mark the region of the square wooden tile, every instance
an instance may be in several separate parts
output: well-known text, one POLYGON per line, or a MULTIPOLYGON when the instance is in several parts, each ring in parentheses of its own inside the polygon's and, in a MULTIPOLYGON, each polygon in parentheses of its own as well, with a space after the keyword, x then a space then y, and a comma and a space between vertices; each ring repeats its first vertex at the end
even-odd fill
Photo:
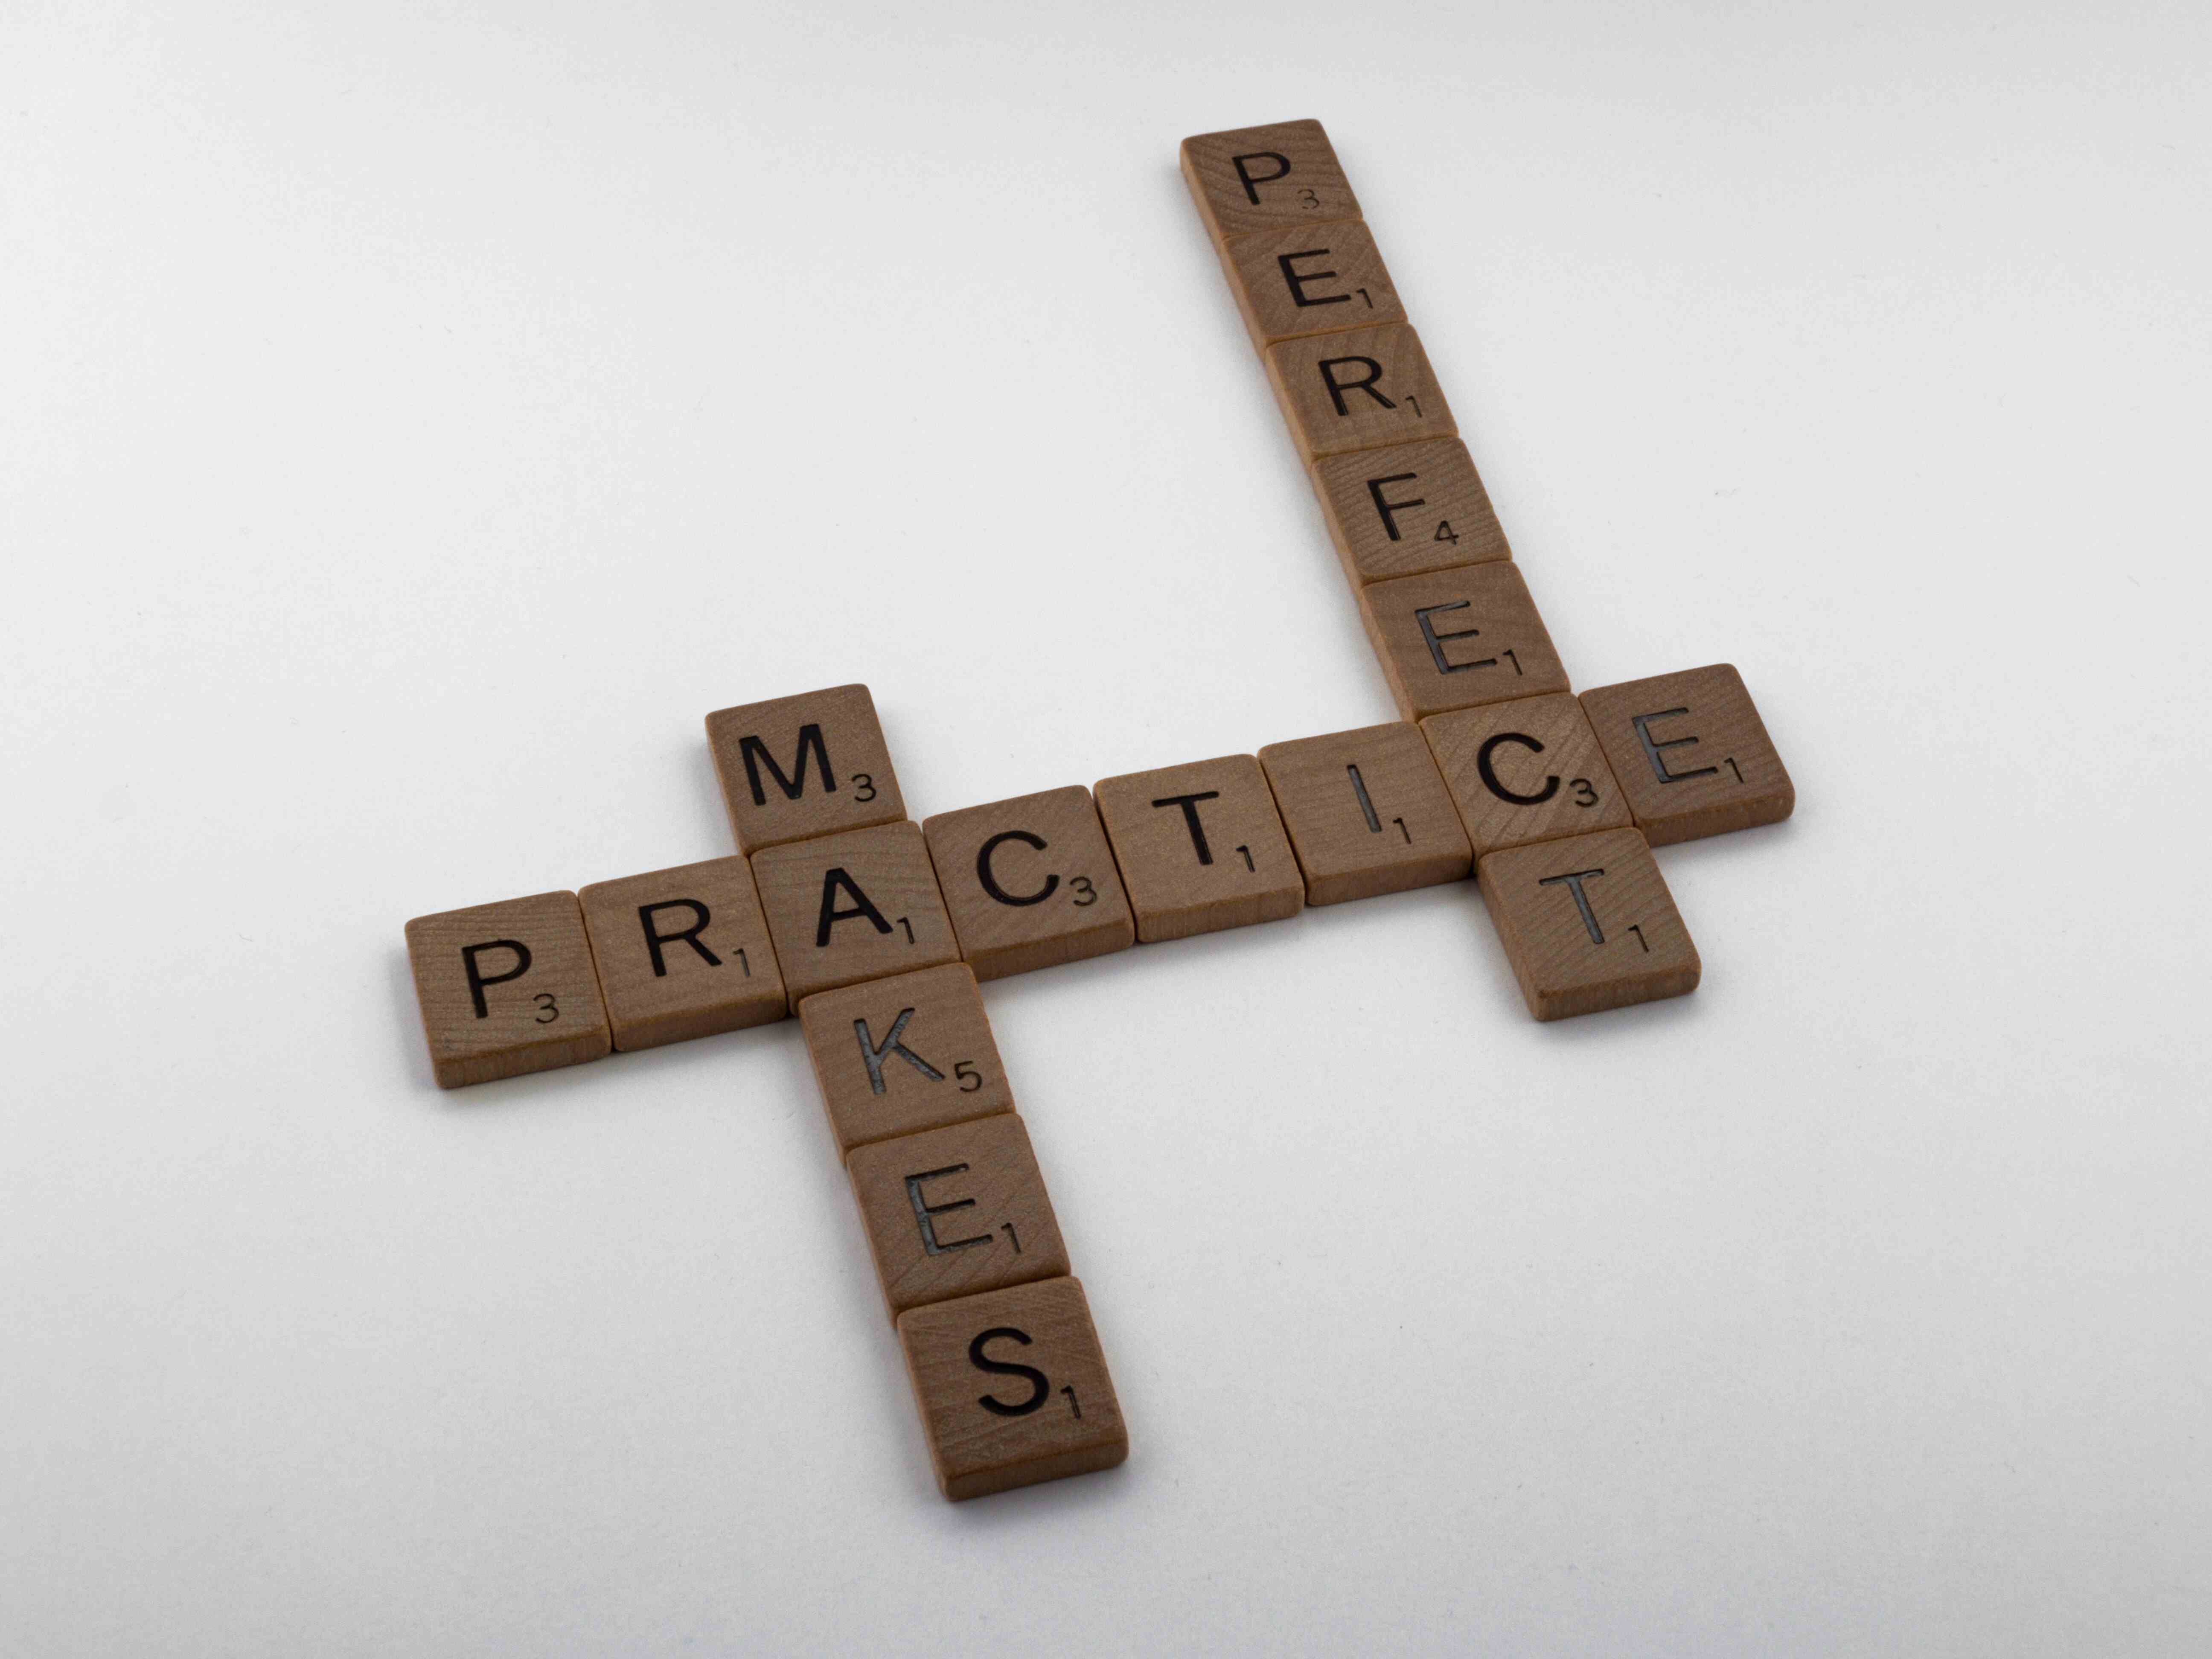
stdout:
POLYGON ((811 995, 797 1009, 832 1129, 843 1152, 866 1144, 1013 1109, 1014 1101, 972 972, 964 963, 956 963, 811 995))
POLYGON ((918 1308, 900 1316, 897 1328, 941 1492, 955 1501, 1115 1466, 1127 1456, 1127 1433, 1080 1282, 1063 1277, 918 1308))
POLYGON ((1583 695, 1583 704, 1647 840, 1655 847, 1787 819, 1794 810, 1795 788, 1738 672, 1732 665, 1722 664, 1593 690, 1583 695))
POLYGON ((1355 586, 1509 557, 1511 551, 1465 444, 1456 438, 1443 438, 1321 459, 1311 465, 1310 476, 1340 561, 1355 586))
POLYGON ((1698 955, 1643 836, 1632 827, 1507 848, 1478 860, 1479 884, 1530 1011, 1540 1020, 1550 1020, 1688 994, 1697 987, 1701 971, 1698 955))
POLYGON ((1218 246, 1221 260, 1248 331, 1259 348, 1289 338, 1406 321, 1405 312, 1365 223, 1354 218, 1318 227, 1304 225, 1234 238, 1218 246))
POLYGON ((958 960, 958 947, 919 827, 902 822, 766 849, 752 856, 752 869, 792 1009, 814 993, 958 960))
POLYGON ((1006 1112, 930 1131, 861 1146, 850 1153, 847 1167, 891 1317, 911 1308, 1069 1273, 1068 1258, 1024 1125, 1016 1114, 1006 1112))
POLYGON ((865 685, 851 684, 714 711, 706 716, 706 729, 734 836, 747 854, 779 844, 902 820, 905 809, 870 693, 865 685))
POLYGON ((1201 217, 1216 241, 1227 235, 1360 217, 1359 206, 1320 122, 1306 119, 1191 137, 1182 143, 1181 166, 1201 217))
POLYGON ((1269 347, 1263 356, 1277 399, 1303 456, 1315 458, 1456 434, 1455 425, 1417 334, 1410 325, 1400 324, 1284 341, 1269 347))
POLYGON ((960 952, 981 981, 1130 948, 1136 938, 1128 902, 1089 791, 1071 786, 1020 798, 932 816, 923 826, 959 940, 960 952))
POLYGON ((1304 877, 1308 903, 1328 904, 1462 879, 1472 872, 1470 845, 1422 733, 1412 724, 1391 723, 1268 745, 1258 753, 1304 877))
POLYGON ((411 968, 436 1083, 447 1089, 596 1060, 611 1052, 610 1030, 576 894, 563 890, 416 917, 404 925, 411 968))
POLYGON ((587 885, 578 894, 617 1049, 631 1051, 779 1020, 788 1013, 785 990, 746 858, 736 855, 587 885))
POLYGON ((1505 847, 1626 826, 1632 822, 1627 805, 1577 698, 1564 691, 1431 716, 1421 722, 1477 857, 1505 847))
POLYGON ((1568 678, 1518 568, 1507 560, 1371 584, 1358 593, 1363 620, 1399 708, 1409 721, 1450 710, 1570 689, 1568 678))
POLYGON ((1234 756, 1101 780, 1092 791, 1133 909, 1139 939, 1154 943, 1292 916, 1304 905, 1304 884, 1261 766, 1253 756, 1234 756))

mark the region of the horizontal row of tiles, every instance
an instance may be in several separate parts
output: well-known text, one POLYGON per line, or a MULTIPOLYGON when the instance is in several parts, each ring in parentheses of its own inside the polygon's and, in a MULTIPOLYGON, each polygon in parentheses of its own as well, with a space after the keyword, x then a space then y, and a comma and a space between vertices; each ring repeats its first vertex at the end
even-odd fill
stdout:
MULTIPOLYGON (((1455 880, 1510 848, 1630 830, 1639 847, 1771 821, 1789 812, 1790 785, 1738 676, 1720 665, 1573 696, 1554 695, 1275 744, 1258 751, 1073 786, 908 822, 866 688, 847 686, 718 713, 708 720, 743 854, 410 921, 406 933, 436 1077, 447 1088, 783 1018, 815 992, 961 960, 986 979, 1199 933, 1290 917, 1301 908, 1455 880)), ((1538 1018, 1587 1010, 1537 995, 1522 977, 1538 1018)))

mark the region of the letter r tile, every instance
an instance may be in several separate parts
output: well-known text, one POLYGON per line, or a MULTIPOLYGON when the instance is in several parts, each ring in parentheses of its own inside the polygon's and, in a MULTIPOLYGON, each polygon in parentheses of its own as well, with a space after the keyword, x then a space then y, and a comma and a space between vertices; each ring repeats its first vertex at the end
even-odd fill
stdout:
POLYGON ((1129 1438, 1080 1282, 1061 1277, 916 1308, 902 1316, 896 1327, 941 1492, 955 1501, 1114 1467, 1127 1459, 1129 1438))
POLYGON ((611 1053, 610 1030, 576 894, 562 890, 415 918, 405 925, 405 937, 435 1081, 448 1089, 595 1060, 611 1053))
POLYGON ((1079 785, 934 816, 923 827, 964 958, 979 980, 988 980, 1128 948, 1136 938, 1128 901, 1090 792, 1079 785))
POLYGON ((752 856, 753 872, 791 1007, 818 992, 957 960, 957 945, 919 827, 905 821, 768 848, 752 856))
POLYGON ((847 1167, 891 1318, 918 1305, 1068 1273, 1069 1259, 1023 1121, 1008 1112, 854 1148, 847 1167))
POLYGON ((1652 846, 1664 845, 1783 820, 1794 811, 1795 788, 1736 668, 1722 664, 1591 690, 1581 700, 1639 826, 1652 846))
POLYGON ((1263 356, 1270 382, 1300 453, 1306 459, 1457 434, 1450 412, 1416 332, 1401 323, 1289 340, 1270 346, 1263 356))
POLYGON ((779 1020, 787 1016, 786 993, 747 861, 741 854, 587 885, 579 896, 617 1049, 631 1051, 779 1020))
POLYGON ((706 729, 735 838, 741 850, 750 854, 769 846, 902 820, 906 811, 870 693, 865 685, 852 684, 715 711, 706 717, 706 729))

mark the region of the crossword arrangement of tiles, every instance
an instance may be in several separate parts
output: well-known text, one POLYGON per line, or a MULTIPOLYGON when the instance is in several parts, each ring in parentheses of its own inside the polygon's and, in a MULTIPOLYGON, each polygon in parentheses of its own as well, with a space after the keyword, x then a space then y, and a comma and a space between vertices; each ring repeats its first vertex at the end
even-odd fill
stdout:
POLYGON ((906 1360, 941 1490, 954 1500, 1113 1466, 1126 1457, 1127 1437, 1099 1342, 985 1016, 977 981, 1475 874, 1532 1014, 1550 1020, 1690 992, 1700 963, 1650 848, 1787 817, 1795 793, 1739 675, 1723 664, 1574 694, 1323 129, 1304 120, 1187 139, 1182 165, 1298 447, 1403 720, 909 820, 868 689, 849 685, 714 712, 705 724, 739 853, 731 857, 415 919, 405 933, 436 1082, 455 1087, 798 1017, 906 1360))

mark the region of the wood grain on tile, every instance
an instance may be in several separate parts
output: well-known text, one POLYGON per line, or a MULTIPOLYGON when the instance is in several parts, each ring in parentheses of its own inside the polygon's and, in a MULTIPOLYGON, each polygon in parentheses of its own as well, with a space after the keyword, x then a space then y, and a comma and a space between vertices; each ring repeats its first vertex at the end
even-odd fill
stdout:
POLYGON ((587 885, 578 894, 617 1049, 631 1051, 780 1020, 788 1012, 784 987, 746 858, 732 856, 587 885))
POLYGON ((1360 217, 1360 208, 1320 122, 1304 119, 1186 137, 1181 147, 1181 166, 1201 217, 1213 238, 1360 217))
POLYGON ((979 980, 988 980, 1131 947, 1136 937, 1128 902, 1089 791, 1073 786, 933 816, 923 825, 963 957, 979 980))
POLYGON ((1073 1278, 1060 1278, 917 1308, 901 1316, 896 1325, 941 1492, 950 1499, 958 1500, 1115 1466, 1127 1456, 1127 1434, 1082 1287, 1073 1278))
POLYGON ((1458 438, 1443 438, 1321 459, 1311 465, 1310 476, 1340 561, 1354 586, 1510 557, 1510 549, 1466 447, 1458 438))
POLYGON ((1263 356, 1272 386, 1302 455, 1310 459, 1456 434, 1455 425, 1417 334, 1411 326, 1401 324, 1283 341, 1268 348, 1263 356))
POLYGON ((1462 879, 1472 871, 1470 845, 1421 732, 1413 725, 1396 722, 1267 745, 1258 754, 1303 872, 1309 904, 1329 904, 1462 879))
POLYGON ((904 821, 764 849, 752 856, 752 869, 791 1007, 819 991, 956 961, 959 951, 919 827, 904 821))
POLYGON ((1406 321, 1405 313, 1372 237, 1362 221, 1350 220, 1319 226, 1302 226, 1237 237, 1218 246, 1238 308, 1256 347, 1290 338, 1406 321))
POLYGON ((733 832, 740 848, 749 854, 770 846, 901 820, 906 812, 871 696, 866 685, 851 684, 714 711, 705 717, 707 732, 733 832))
POLYGON ((414 918, 404 929, 415 985, 436 1083, 447 1089, 596 1060, 611 1052, 611 1034, 578 901, 573 891, 561 890, 414 918))
POLYGON ((1304 905, 1304 884, 1260 764, 1253 756, 1233 756, 1100 780, 1092 791, 1127 893, 1140 941, 1153 943, 1294 916, 1304 905))
POLYGON ((1069 1273, 1068 1257, 1024 1125, 1016 1114, 1007 1112, 854 1148, 847 1166, 891 1317, 914 1307, 1069 1273))
POLYGON ((965 963, 955 963, 810 995, 797 1010, 828 1116, 842 1152, 864 1145, 1013 1109, 1013 1098, 972 972, 965 963))
POLYGON ((1550 1020, 1687 994, 1698 985, 1701 969, 1697 953, 1643 835, 1631 827, 1507 848, 1479 860, 1478 879, 1530 1012, 1540 1020, 1550 1020))
POLYGON ((1570 689, 1568 678, 1518 568, 1508 560, 1371 584, 1358 591, 1363 621, 1400 710, 1409 721, 1454 709, 1570 689))
POLYGON ((1421 722, 1477 857, 1513 845, 1628 826, 1632 821, 1627 803, 1575 696, 1564 691, 1431 716, 1421 722))
POLYGON ((1638 823, 1651 845, 1664 845, 1783 820, 1794 811, 1795 788, 1736 668, 1721 664, 1591 690, 1581 699, 1638 823))

